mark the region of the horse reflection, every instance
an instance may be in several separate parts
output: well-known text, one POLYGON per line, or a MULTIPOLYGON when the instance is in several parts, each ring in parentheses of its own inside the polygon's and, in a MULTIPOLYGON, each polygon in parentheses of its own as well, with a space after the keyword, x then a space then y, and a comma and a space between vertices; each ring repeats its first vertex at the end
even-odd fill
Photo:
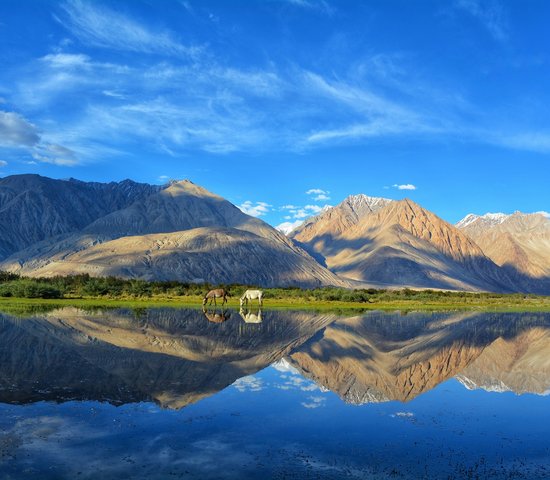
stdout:
POLYGON ((243 308, 240 308, 239 313, 243 319, 246 323, 261 323, 262 321, 262 310, 260 309, 255 313, 248 310, 244 310, 243 308))
POLYGON ((209 321, 213 323, 222 323, 228 320, 231 316, 231 312, 227 310, 214 310, 210 311, 203 307, 203 313, 207 319, 209 321))

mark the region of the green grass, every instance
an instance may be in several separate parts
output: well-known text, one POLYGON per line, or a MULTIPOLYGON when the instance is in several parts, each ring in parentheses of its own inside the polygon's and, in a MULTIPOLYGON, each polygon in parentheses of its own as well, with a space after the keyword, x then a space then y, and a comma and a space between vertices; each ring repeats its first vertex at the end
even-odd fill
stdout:
MULTIPOLYGON (((0 311, 32 311, 68 306, 91 308, 125 307, 129 308, 201 306, 203 295, 216 285, 184 283, 173 281, 157 281, 153 282, 107 277, 95 278, 88 275, 76 275, 46 279, 24 277, 0 271, 0 311)), ((360 289, 353 290, 330 287, 309 289, 289 288, 263 288, 265 308, 363 311, 372 310, 479 310, 502 311, 550 311, 550 297, 520 294, 471 293, 466 292, 404 289, 398 290, 360 289)), ((231 295, 228 307, 238 308, 238 299, 246 289, 255 286, 235 285, 224 285, 231 295)))
MULTIPOLYGON (((264 300, 264 309, 299 309, 333 311, 406 310, 422 310, 426 311, 449 310, 482 311, 550 311, 550 297, 537 296, 470 294, 463 296, 453 295, 427 299, 401 298, 396 294, 393 299, 383 295, 372 295, 370 302, 359 302, 335 300, 320 300, 307 296, 306 290, 303 297, 288 297, 268 298, 264 300)), ((31 313, 69 306, 88 309, 99 308, 116 308, 183 307, 201 307, 203 297, 196 295, 187 296, 117 297, 89 297, 54 299, 20 298, 9 297, 0 299, 0 311, 8 313, 31 313)), ((239 308, 238 298, 232 297, 226 305, 231 308, 239 308)), ((250 306, 257 308, 253 301, 250 306)), ((222 306, 218 301, 218 307, 222 306)))

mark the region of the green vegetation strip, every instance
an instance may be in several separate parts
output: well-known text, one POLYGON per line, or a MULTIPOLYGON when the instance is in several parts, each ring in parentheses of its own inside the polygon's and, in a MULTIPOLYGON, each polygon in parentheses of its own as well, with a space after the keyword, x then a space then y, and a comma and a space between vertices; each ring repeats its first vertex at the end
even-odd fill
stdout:
MULTIPOLYGON (((213 285, 175 282, 150 282, 139 280, 126 280, 112 277, 94 278, 87 275, 81 275, 43 279, 26 278, 0 271, 0 310, 6 312, 34 311, 69 306, 85 308, 114 308, 181 307, 200 306, 204 295, 213 285)), ((264 288, 264 305, 269 308, 343 311, 390 310, 479 310, 502 311, 550 311, 550 297, 520 294, 476 293, 409 289, 393 290, 365 289, 351 290, 327 287, 314 289, 286 288, 264 288)), ((249 286, 237 285, 224 286, 231 294, 228 307, 238 308, 238 299, 249 286)))

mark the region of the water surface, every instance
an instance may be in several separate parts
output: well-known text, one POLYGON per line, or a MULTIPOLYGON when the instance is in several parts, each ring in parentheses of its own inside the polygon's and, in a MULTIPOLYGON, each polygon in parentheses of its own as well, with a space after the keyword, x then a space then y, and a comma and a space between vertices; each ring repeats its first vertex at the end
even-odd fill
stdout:
POLYGON ((122 309, 89 311, 67 308, 38 314, 18 316, 0 314, 0 478, 72 479, 77 478, 322 478, 550 478, 550 315, 541 313, 370 313, 348 317, 329 313, 272 311, 250 312, 155 308, 136 311, 122 309))

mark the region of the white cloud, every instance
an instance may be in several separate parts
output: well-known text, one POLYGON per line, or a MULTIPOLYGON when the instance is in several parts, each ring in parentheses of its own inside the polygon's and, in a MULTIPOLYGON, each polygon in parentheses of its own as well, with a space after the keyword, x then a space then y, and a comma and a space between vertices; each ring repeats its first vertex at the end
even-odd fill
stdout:
MULTIPOLYGON (((465 111, 474 116, 478 113, 455 91, 437 91, 437 87, 414 77, 399 55, 374 54, 347 74, 324 75, 297 67, 284 67, 273 63, 245 69, 229 65, 226 58, 217 58, 210 47, 187 47, 175 33, 163 29, 148 27, 112 8, 78 0, 71 0, 64 4, 59 22, 86 44, 110 49, 163 55, 127 65, 123 63, 99 63, 85 54, 57 51, 29 64, 24 77, 15 83, 10 103, 27 112, 38 126, 50 123, 58 138, 47 138, 48 143, 64 145, 74 151, 82 161, 100 160, 107 150, 132 151, 132 146, 137 145, 176 157, 197 150, 220 154, 239 151, 271 150, 298 151, 341 143, 364 142, 377 138, 426 135, 433 139, 452 136, 509 148, 550 152, 550 141, 545 133, 504 134, 488 134, 480 127, 468 127, 459 115, 465 111), (54 124, 51 118, 40 117, 67 98, 82 98, 71 106, 70 119, 60 119, 54 124)), ((322 202, 329 200, 329 192, 316 188, 308 191, 313 201, 322 202)), ((303 6, 319 2, 295 0, 303 6)))
POLYGON ((78 164, 78 160, 75 152, 67 147, 61 145, 46 142, 41 136, 36 126, 17 113, 11 112, 0 111, 0 146, 20 148, 28 151, 34 159, 40 162, 68 166, 72 166, 78 164))
POLYGON ((328 195, 324 194, 319 194, 312 199, 315 201, 325 201, 330 200, 330 197, 328 195))
POLYGON ((394 184, 393 187, 398 189, 399 190, 416 190, 417 188, 415 185, 411 184, 394 184))
POLYGON ((271 209, 271 205, 265 202, 257 202, 253 203, 252 201, 247 200, 237 207, 244 213, 255 217, 259 217, 268 213, 271 209))
POLYGON ((57 53, 55 54, 49 54, 41 58, 43 62, 47 63, 53 67, 62 69, 80 67, 86 67, 90 66, 90 56, 82 54, 77 54, 57 53))
POLYGON ((309 195, 327 194, 331 192, 329 192, 322 189, 317 188, 313 188, 308 190, 305 192, 308 196, 309 195))
POLYGON ((305 205, 304 208, 306 210, 315 214, 316 214, 322 211, 322 210, 327 207, 325 206, 322 207, 318 205, 305 205))
POLYGON ((287 221, 280 224, 276 227, 278 229, 286 234, 301 224, 307 218, 319 213, 330 206, 326 205, 322 206, 310 204, 303 206, 298 206, 290 204, 279 208, 286 211, 290 214, 283 217, 287 221), (292 218, 296 221, 291 222, 292 218))
POLYGON ((0 111, 0 146, 17 147, 34 147, 40 140, 40 138, 37 127, 15 112, 0 111))
POLYGON ((102 92, 105 96, 120 99, 125 99, 126 97, 127 96, 119 92, 111 90, 103 90, 102 92))
POLYGON ((291 232, 296 228, 303 224, 303 220, 297 220, 293 222, 288 221, 281 223, 275 227, 278 230, 287 235, 291 232))
POLYGON ((166 30, 153 31, 127 16, 94 3, 73 0, 66 2, 63 6, 65 15, 58 20, 83 42, 89 45, 117 50, 160 54, 164 55, 193 56, 199 53, 200 49, 195 46, 185 46, 174 37, 173 33, 166 30))
POLYGON ((40 162, 53 164, 63 166, 73 166, 79 163, 75 152, 68 148, 60 145, 52 144, 41 144, 36 147, 32 153, 32 157, 36 160, 40 162))
POLYGON ((0 160, 0 168, 3 167, 7 166, 8 164, 9 163, 3 160, 0 160))
POLYGON ((330 196, 327 195, 331 192, 318 188, 314 188, 307 190, 305 193, 308 195, 313 196, 313 200, 316 201, 326 201, 330 199, 330 196))
POLYGON ((516 149, 544 153, 550 153, 550 134, 541 132, 525 132, 527 133, 509 134, 504 134, 496 135, 493 133, 483 136, 483 139, 496 145, 516 149))

